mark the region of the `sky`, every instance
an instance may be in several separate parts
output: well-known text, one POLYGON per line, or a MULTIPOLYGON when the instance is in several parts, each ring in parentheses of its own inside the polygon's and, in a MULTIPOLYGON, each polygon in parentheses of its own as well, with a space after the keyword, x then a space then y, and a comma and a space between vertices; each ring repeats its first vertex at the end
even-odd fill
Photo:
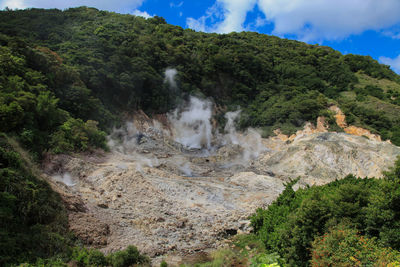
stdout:
POLYGON ((390 65, 393 70, 400 74, 400 0, 205 0, 199 1, 177 0, 35 0, 0 0, 0 9, 7 7, 14 9, 20 9, 32 7, 65 9, 70 7, 83 6, 95 7, 99 9, 148 17, 155 16, 164 17, 168 23, 198 31, 223 33, 247 31, 253 31, 306 42, 310 44, 327 45, 345 54, 350 53, 354 54, 369 55, 384 64, 390 65))

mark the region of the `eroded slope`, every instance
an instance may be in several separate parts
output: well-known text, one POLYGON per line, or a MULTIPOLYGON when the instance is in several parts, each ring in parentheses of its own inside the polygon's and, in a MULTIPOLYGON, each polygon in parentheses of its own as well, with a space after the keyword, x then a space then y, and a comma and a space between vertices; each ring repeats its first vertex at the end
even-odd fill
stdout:
MULTIPOLYGON (((184 255, 194 252, 217 247, 230 235, 249 230, 247 218, 259 207, 265 206, 272 202, 284 188, 284 182, 300 176, 300 184, 323 184, 351 173, 364 177, 380 177, 383 171, 390 167, 400 152, 400 148, 388 143, 342 133, 312 133, 299 135, 292 141, 284 141, 278 138, 273 138, 254 141, 255 135, 238 135, 234 137, 257 146, 261 154, 256 157, 249 157, 249 150, 255 149, 250 145, 246 148, 245 144, 221 143, 211 149, 188 149, 173 141, 168 131, 168 127, 162 127, 160 123, 139 116, 126 131, 119 133, 123 137, 123 141, 112 144, 112 151, 102 155, 59 156, 48 161, 45 170, 47 174, 58 179, 53 185, 61 192, 69 205, 71 228, 88 244, 98 247, 107 252, 119 249, 134 243, 141 251, 153 257, 167 254, 184 255)), ((215 135, 214 139, 222 138, 215 135)))

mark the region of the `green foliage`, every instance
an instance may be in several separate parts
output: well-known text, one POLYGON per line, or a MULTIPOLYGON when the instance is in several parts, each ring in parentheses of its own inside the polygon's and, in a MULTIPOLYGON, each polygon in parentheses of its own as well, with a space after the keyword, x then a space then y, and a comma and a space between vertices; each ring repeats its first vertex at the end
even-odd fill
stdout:
POLYGON ((234 266, 241 265, 245 260, 241 255, 230 249, 218 249, 220 250, 212 251, 211 256, 212 260, 208 262, 197 264, 194 266, 199 267, 209 267, 230 266, 234 266))
POLYGON ((86 150, 90 147, 100 147, 107 150, 106 141, 106 133, 98 130, 97 126, 97 122, 88 120, 85 124, 81 119, 75 119, 71 118, 60 126, 58 130, 52 136, 51 142, 53 149, 54 153, 60 153, 78 150, 82 151, 86 150))
POLYGON ((324 117, 326 121, 326 122, 329 126, 329 131, 340 132, 344 132, 344 130, 340 127, 338 126, 336 121, 335 114, 333 111, 327 109, 325 110, 321 111, 319 115, 324 117))
POLYGON ((389 66, 385 66, 380 64, 369 56, 364 56, 348 54, 343 57, 343 59, 353 72, 361 71, 372 77, 381 79, 386 78, 390 80, 398 80, 398 76, 391 70, 390 70, 389 66))
POLYGON ((18 153, 14 151, 12 146, 5 135, 1 133, 0 140, 0 264, 2 266, 14 263, 27 262, 34 262, 38 257, 46 258, 56 254, 66 252, 68 246, 71 242, 67 232, 67 218, 60 198, 58 194, 54 192, 46 182, 38 178, 23 166, 31 165, 23 161, 18 153))
POLYGON ((132 246, 128 246, 125 250, 119 251, 112 254, 111 254, 107 257, 110 264, 114 267, 127 267, 131 266, 135 264, 145 264, 149 262, 148 258, 140 254, 136 247, 132 246))
POLYGON ((396 250, 400 250, 400 226, 399 222, 400 214, 400 186, 398 182, 400 178, 400 160, 398 160, 394 169, 385 174, 386 178, 381 180, 375 179, 358 179, 353 176, 348 176, 341 180, 322 186, 300 189, 295 192, 292 188, 293 182, 288 184, 278 199, 265 210, 259 209, 251 219, 254 230, 269 252, 277 252, 292 266, 306 266, 310 257, 309 251, 314 240, 328 231, 334 226, 345 223, 353 229, 370 238, 375 238, 382 247, 390 247, 396 250))
MULTIPOLYGON (((302 127, 305 121, 315 121, 319 113, 326 109, 327 98, 338 100, 340 92, 350 90, 359 81, 354 73, 361 71, 373 77, 382 78, 398 81, 398 76, 387 67, 368 57, 349 55, 344 56, 330 48, 249 32, 233 33, 221 35, 200 33, 167 24, 159 17, 150 19, 101 11, 92 8, 80 7, 64 11, 36 9, 0 12, 0 30, 2 42, 5 46, 0 55, 5 58, 4 65, 9 71, 3 74, 7 88, 32 88, 52 91, 58 100, 58 108, 68 111, 72 118, 99 121, 101 130, 109 126, 114 114, 139 109, 152 113, 166 112, 177 105, 189 93, 200 93, 207 97, 213 97, 220 106, 242 106, 243 112, 242 127, 255 126, 264 128, 267 135, 277 128, 282 128, 284 133, 291 133, 302 127), (172 88, 168 83, 164 83, 164 72, 169 66, 178 69, 176 80, 179 88, 172 88), (28 75, 23 74, 24 65, 29 67, 28 75)), ((18 124, 21 111, 17 103, 10 106, 11 102, 0 108, 7 118, 12 118, 11 128, 18 124)), ((361 96, 368 95, 382 97, 379 92, 368 87, 361 96)), ((385 101, 395 101, 385 96, 385 101)), ((388 134, 395 137, 393 130, 388 134)))
POLYGON ((150 262, 148 257, 141 255, 138 251, 135 246, 129 246, 124 250, 115 252, 110 254, 106 256, 100 251, 96 249, 88 249, 84 247, 71 247, 69 253, 64 254, 62 258, 55 256, 51 258, 45 259, 40 258, 34 263, 29 264, 25 263, 20 266, 45 267, 59 266, 62 267, 67 266, 90 267, 98 267, 102 266, 107 267, 111 266, 114 267, 121 267, 138 266, 136 265, 144 266, 148 266, 150 262))
POLYGON ((390 117, 385 111, 379 110, 355 103, 356 102, 345 100, 347 101, 342 101, 342 105, 343 111, 346 115, 347 122, 363 127, 369 130, 374 133, 380 134, 384 140, 389 139, 396 145, 400 145, 400 140, 398 137, 398 133, 400 133, 400 120, 398 116, 390 117))
MULTIPOLYGON (((47 48, 41 47, 32 48, 23 42, 15 43, 14 39, 0 35, 0 56, 1 60, 0 65, 0 129, 4 132, 19 136, 21 143, 39 158, 42 152, 51 148, 48 141, 51 135, 73 115, 87 120, 91 118, 98 118, 105 126, 110 115, 104 108, 99 100, 93 97, 90 90, 85 87, 76 72, 62 64, 62 59, 54 52, 47 48)), ((88 146, 104 147, 104 143, 99 139, 102 133, 94 133, 96 127, 90 125, 88 130, 90 133, 88 146)), ((82 149, 82 147, 76 147, 72 146, 69 151, 82 149)), ((52 142, 55 148, 62 145, 52 142)))
POLYGON ((278 254, 274 253, 270 254, 258 254, 251 259, 251 262, 250 267, 277 267, 284 266, 279 263, 281 260, 280 256, 278 254))
POLYGON ((375 240, 367 238, 358 234, 356 230, 348 227, 348 226, 339 225, 322 236, 316 238, 312 244, 312 249, 311 251, 312 257, 310 265, 315 267, 320 266, 394 266, 398 266, 400 263, 400 252, 394 250, 390 248, 386 248, 379 246, 375 240))
POLYGON ((19 266, 24 267, 67 267, 68 265, 60 258, 52 258, 48 259, 39 259, 34 263, 24 263, 19 265, 19 266))
POLYGON ((90 249, 75 247, 72 252, 71 261, 75 262, 78 266, 82 267, 87 266, 108 266, 108 262, 106 258, 103 253, 99 251, 94 249, 90 249))

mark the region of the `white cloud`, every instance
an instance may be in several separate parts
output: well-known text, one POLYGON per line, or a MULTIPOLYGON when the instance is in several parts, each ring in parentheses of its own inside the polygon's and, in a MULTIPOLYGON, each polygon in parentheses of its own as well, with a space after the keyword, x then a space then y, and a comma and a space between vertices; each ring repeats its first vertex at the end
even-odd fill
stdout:
POLYGON ((258 16, 255 22, 255 26, 256 28, 261 27, 267 24, 268 22, 268 20, 259 16, 258 16))
POLYGON ((118 0, 116 1, 102 0, 42 0, 4 0, 0 2, 0 8, 2 9, 7 6, 10 8, 28 8, 32 7, 39 8, 53 8, 64 9, 72 7, 84 6, 93 7, 103 10, 114 11, 116 12, 127 13, 131 12, 141 5, 145 0, 118 0))
POLYGON ((244 30, 243 24, 245 23, 247 13, 253 9, 257 1, 258 0, 249 0, 245 1, 241 0, 217 0, 215 4, 206 11, 206 14, 198 19, 191 18, 187 18, 187 27, 200 31, 209 32, 225 33, 229 33, 234 31, 239 32, 244 30), (206 26, 209 24, 210 26, 206 26))
POLYGON ((205 32, 209 32, 208 28, 207 30, 206 27, 206 21, 207 17, 203 16, 198 19, 196 19, 189 17, 186 19, 186 23, 187 27, 197 31, 205 32))
POLYGON ((388 36, 394 39, 400 39, 400 33, 396 33, 390 32, 389 33, 385 32, 384 35, 388 36))
POLYGON ((26 7, 23 0, 5 0, 0 2, 0 8, 2 9, 6 7, 10 8, 11 9, 22 9, 26 7))
POLYGON ((171 2, 170 3, 170 7, 173 8, 179 8, 185 3, 182 1, 177 3, 171 2))
POLYGON ((379 58, 379 61, 384 64, 391 66, 391 67, 396 73, 400 74, 400 54, 399 56, 395 58, 383 57, 383 56, 379 58))
POLYGON ((186 23, 188 27, 197 31, 208 32, 216 32, 216 28, 217 20, 219 23, 222 18, 223 20, 223 15, 221 12, 221 6, 219 6, 217 2, 214 5, 207 9, 206 14, 197 19, 196 19, 189 17, 186 19, 186 23))
POLYGON ((135 9, 132 13, 132 15, 139 16, 143 17, 147 19, 152 17, 154 16, 152 16, 145 11, 141 11, 136 9, 136 11, 135 9))
POLYGON ((219 24, 217 28, 217 32, 226 33, 237 31, 243 31, 243 25, 245 21, 247 13, 253 9, 256 3, 256 0, 249 0, 245 1, 241 0, 217 0, 222 3, 224 7, 224 19, 221 24, 219 24))
POLYGON ((383 30, 383 35, 394 39, 400 39, 400 23, 398 24, 393 27, 383 30))
POLYGON ((305 41, 335 39, 341 39, 353 34, 358 34, 368 30, 374 30, 379 31, 392 26, 400 22, 400 0, 292 0, 258 0, 258 5, 260 9, 265 15, 268 20, 274 23, 274 29, 273 33, 282 36, 290 34, 296 36, 305 41))

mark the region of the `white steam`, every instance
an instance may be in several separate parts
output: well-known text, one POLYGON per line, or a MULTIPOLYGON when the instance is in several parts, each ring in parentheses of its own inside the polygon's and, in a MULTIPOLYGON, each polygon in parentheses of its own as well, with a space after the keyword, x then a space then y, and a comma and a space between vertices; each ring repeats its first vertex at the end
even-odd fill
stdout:
POLYGON ((136 170, 141 173, 143 174, 143 169, 144 167, 148 167, 152 168, 158 166, 159 166, 159 162, 157 158, 156 157, 150 158, 144 156, 137 153, 136 153, 132 155, 136 162, 136 170))
POLYGON ((131 122, 126 122, 125 126, 121 128, 117 129, 114 129, 110 136, 108 136, 108 146, 109 146, 111 150, 119 152, 123 154, 129 154, 135 150, 137 146, 138 140, 142 135, 136 128, 134 124, 131 122))
POLYGON ((195 149, 199 149, 204 148, 209 149, 211 148, 212 132, 211 120, 212 112, 212 103, 208 100, 202 100, 196 97, 191 96, 188 105, 181 110, 177 109, 172 113, 168 117, 171 123, 173 134, 175 141, 183 145, 188 148, 195 149))
MULTIPOLYGON (((151 149, 155 145, 154 141, 162 139, 165 144, 166 139, 173 138, 175 142, 179 143, 188 149, 202 150, 195 152, 197 157, 201 157, 208 156, 212 153, 223 153, 228 156, 224 162, 224 166, 240 165, 245 166, 258 157, 267 150, 262 141, 261 135, 255 129, 248 129, 240 134, 237 130, 235 125, 242 111, 227 112, 225 115, 226 123, 223 134, 219 133, 217 129, 213 129, 211 120, 213 112, 213 106, 212 101, 191 96, 186 103, 167 115, 171 127, 164 127, 161 123, 154 119, 149 123, 150 119, 146 116, 138 116, 139 121, 128 122, 122 128, 114 129, 113 133, 108 137, 108 141, 109 146, 114 152, 119 153, 122 159, 135 164, 136 168, 139 172, 143 172, 143 167, 152 167, 159 166, 160 163, 157 157, 149 157, 147 149, 151 149), (215 151, 219 148, 221 149, 225 146, 222 151, 215 151), (145 124, 140 120, 144 118, 145 124), (142 129, 143 133, 137 129, 142 129)), ((182 159, 175 158, 170 163, 185 176, 193 176, 190 162, 182 159)), ((171 89, 178 90, 175 78, 178 70, 168 67, 165 71, 165 82, 171 89)))
POLYGON ((250 128, 245 132, 245 134, 240 136, 239 140, 239 144, 243 149, 241 157, 241 162, 242 160, 243 164, 247 164, 249 161, 257 159, 263 152, 267 151, 267 148, 263 145, 262 140, 262 138, 259 132, 254 129, 250 128))
POLYGON ((225 130, 224 140, 227 144, 238 145, 241 150, 241 154, 233 160, 232 165, 238 164, 243 165, 247 165, 251 160, 255 160, 259 157, 261 153, 267 151, 267 148, 263 145, 262 140, 260 133, 255 130, 251 128, 247 129, 245 133, 242 134, 237 132, 235 125, 235 122, 239 117, 241 110, 233 112, 228 112, 224 115, 227 120, 224 130, 225 130))
POLYGON ((190 163, 185 157, 181 156, 175 156, 170 159, 170 163, 181 172, 184 176, 191 177, 193 176, 193 171, 192 171, 190 163))
POLYGON ((186 176, 190 177, 193 176, 192 169, 191 171, 190 163, 188 162, 184 163, 183 165, 179 166, 179 170, 186 176))
POLYGON ((234 144, 239 144, 239 142, 236 130, 235 123, 235 122, 238 118, 241 112, 241 110, 237 110, 239 111, 232 112, 228 112, 224 115, 227 120, 224 130, 226 134, 225 136, 225 140, 229 143, 234 144))
MULTIPOLYGON (((143 138, 146 138, 146 136, 138 130, 132 122, 127 122, 124 127, 118 129, 114 129, 110 136, 108 136, 108 145, 114 153, 120 153, 121 158, 125 161, 131 162, 135 163, 136 170, 143 173, 143 167, 155 167, 159 165, 159 160, 155 157, 148 157, 141 154, 137 151, 139 145, 143 138)), ((119 163, 118 167, 121 165, 119 163)))
MULTIPOLYGON (((226 112, 225 117, 227 120, 224 130, 225 134, 221 135, 217 133, 216 137, 213 136, 213 131, 211 123, 212 111, 212 103, 207 100, 202 100, 192 96, 186 106, 182 109, 177 109, 168 116, 171 123, 172 135, 175 141, 190 149, 206 149, 207 152, 214 148, 211 145, 213 138, 222 146, 227 145, 236 146, 240 152, 238 156, 230 159, 228 165, 247 165, 250 161, 259 157, 259 155, 267 150, 263 144, 260 133, 253 129, 249 128, 243 133, 238 132, 235 125, 242 111, 226 112)), ((180 168, 185 165, 180 165, 180 168)))
POLYGON ((171 89, 177 89, 177 85, 175 79, 175 77, 177 74, 178 73, 176 69, 172 68, 167 68, 165 72, 165 76, 164 83, 168 83, 171 89))
POLYGON ((65 173, 53 176, 53 179, 57 181, 61 182, 70 187, 75 186, 76 184, 73 179, 71 175, 67 172, 65 172, 65 173))

